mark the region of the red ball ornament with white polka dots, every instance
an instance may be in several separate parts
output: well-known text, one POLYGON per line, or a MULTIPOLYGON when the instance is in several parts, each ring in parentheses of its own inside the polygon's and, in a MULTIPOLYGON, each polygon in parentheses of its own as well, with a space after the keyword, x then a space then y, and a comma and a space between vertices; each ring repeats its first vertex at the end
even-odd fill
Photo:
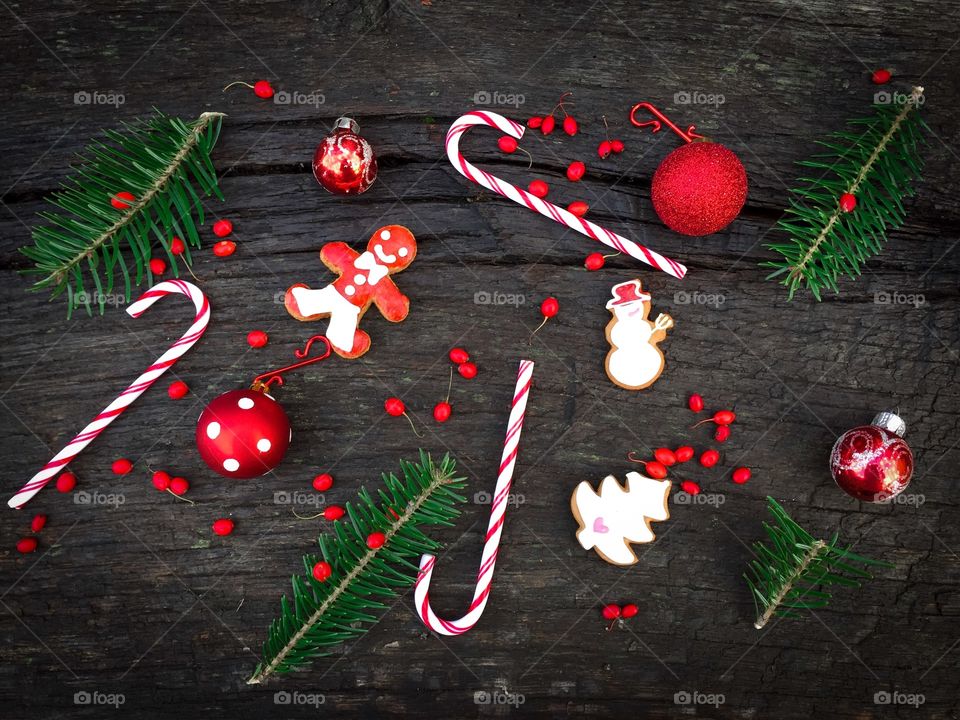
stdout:
POLYGON ((276 468, 283 459, 292 438, 292 432, 289 419, 283 408, 269 392, 272 384, 283 385, 282 373, 325 359, 332 353, 329 341, 323 336, 313 336, 307 343, 304 349, 295 351, 297 358, 307 358, 312 343, 319 341, 327 346, 323 354, 256 377, 250 388, 230 391, 222 394, 209 403, 199 417, 196 430, 196 444, 203 461, 215 472, 227 478, 246 479, 261 476, 276 468))
POLYGON ((197 446, 202 458, 210 468, 222 476, 243 479, 260 476, 275 468, 282 461, 293 433, 286 413, 277 401, 265 392, 250 389, 228 391, 215 399, 204 409, 199 418, 196 433, 197 446))

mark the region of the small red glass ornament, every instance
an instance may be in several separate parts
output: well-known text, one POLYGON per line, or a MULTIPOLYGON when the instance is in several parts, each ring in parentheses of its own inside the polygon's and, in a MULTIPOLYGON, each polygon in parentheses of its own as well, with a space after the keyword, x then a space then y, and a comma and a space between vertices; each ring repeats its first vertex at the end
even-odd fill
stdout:
POLYGON ((196 427, 196 444, 202 458, 211 469, 224 477, 244 479, 260 476, 274 469, 282 460, 292 437, 289 419, 280 404, 269 393, 271 384, 283 385, 282 373, 328 358, 331 353, 330 342, 320 335, 310 338, 304 348, 295 351, 296 358, 307 358, 295 364, 256 376, 249 389, 228 391, 214 399, 201 413, 196 427), (321 355, 308 359, 311 347, 315 341, 323 342, 326 349, 321 355))
POLYGON ((853 497, 861 501, 878 503, 887 501, 899 494, 907 487, 912 477, 914 462, 912 451, 903 439, 906 428, 904 421, 891 411, 879 412, 870 425, 857 427, 846 432, 836 441, 830 456, 830 472, 840 488, 853 497))
POLYGON ((313 174, 320 185, 333 194, 344 195, 353 195, 365 192, 373 183, 377 177, 378 167, 374 152, 370 144, 359 134, 359 126, 352 118, 342 117, 335 122, 333 133, 322 140, 316 149, 313 161, 313 174))
POLYGON ((672 152, 662 161, 654 175, 651 186, 651 199, 655 210, 662 221, 672 230, 689 236, 704 236, 723 229, 736 218, 745 203, 747 192, 747 174, 739 158, 724 145, 710 141, 695 132, 695 124, 683 131, 650 103, 642 102, 631 108, 630 120, 637 127, 651 126, 656 133, 665 125, 686 142, 672 152), (640 110, 646 110, 657 119, 640 122, 634 115, 640 110))

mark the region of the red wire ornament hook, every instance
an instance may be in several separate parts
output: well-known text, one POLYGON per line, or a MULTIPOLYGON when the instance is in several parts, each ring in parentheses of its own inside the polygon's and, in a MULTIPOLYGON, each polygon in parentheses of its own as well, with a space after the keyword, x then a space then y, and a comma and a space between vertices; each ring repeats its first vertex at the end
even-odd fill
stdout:
POLYGON ((705 139, 705 137, 695 132, 696 126, 693 124, 689 125, 685 132, 663 114, 663 113, 650 103, 646 102, 641 102, 632 107, 630 114, 630 120, 632 124, 640 128, 649 126, 653 126, 653 133, 659 132, 664 124, 687 143, 693 142, 694 139, 705 139), (657 119, 642 122, 638 121, 635 117, 636 112, 641 109, 646 110, 657 119))
POLYGON ((317 341, 321 341, 327 346, 323 354, 294 364, 258 375, 251 384, 251 389, 267 392, 272 384, 282 386, 284 381, 281 375, 289 371, 315 363, 328 358, 331 354, 332 348, 328 339, 322 335, 316 335, 309 339, 303 349, 298 349, 293 352, 297 358, 305 358, 309 355, 312 345, 317 341))

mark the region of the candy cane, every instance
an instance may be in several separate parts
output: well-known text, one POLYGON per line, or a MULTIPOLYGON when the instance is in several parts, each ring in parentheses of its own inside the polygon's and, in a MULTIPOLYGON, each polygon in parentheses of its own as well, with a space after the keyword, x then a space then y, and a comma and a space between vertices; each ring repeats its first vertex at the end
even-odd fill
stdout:
POLYGON ((130 405, 141 395, 168 369, 198 341, 206 329, 210 316, 209 303, 201 290, 191 283, 180 280, 163 281, 147 291, 126 309, 128 314, 135 318, 139 317, 160 298, 172 294, 184 294, 192 300, 196 309, 194 323, 182 337, 177 341, 125 390, 90 422, 73 440, 28 481, 22 489, 8 501, 8 506, 19 509, 47 484, 53 477, 65 467, 130 405))
POLYGON ((476 624, 483 612, 488 598, 496 561, 518 448, 534 365, 533 361, 521 360, 499 472, 491 505, 491 512, 476 583, 474 598, 465 615, 458 620, 448 621, 438 618, 430 606, 429 595, 430 582, 436 558, 429 554, 422 554, 415 589, 415 604, 420 617, 427 627, 443 635, 458 635, 466 632, 476 624))
POLYGON ((451 125, 446 137, 446 151, 451 164, 468 179, 576 231, 678 278, 683 278, 686 273, 685 266, 589 221, 579 218, 568 211, 540 198, 474 166, 465 159, 458 149, 461 135, 474 125, 488 125, 519 140, 524 135, 525 127, 494 112, 474 111, 460 117, 451 125))

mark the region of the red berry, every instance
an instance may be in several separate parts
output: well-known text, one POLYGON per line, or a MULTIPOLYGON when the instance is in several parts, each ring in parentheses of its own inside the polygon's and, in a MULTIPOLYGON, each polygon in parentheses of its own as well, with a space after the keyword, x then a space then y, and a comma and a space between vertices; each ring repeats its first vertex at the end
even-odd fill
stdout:
POLYGON ((557 299, 553 297, 548 297, 541 303, 540 310, 542 315, 546 318, 551 318, 557 315, 559 311, 559 303, 557 299))
POLYGON ((613 620, 619 618, 622 613, 621 606, 611 603, 604 606, 602 610, 602 615, 605 620, 613 620))
POLYGON ((247 333, 246 341, 251 348, 263 348, 268 342, 268 334, 261 330, 255 330, 247 333))
POLYGON ((317 475, 312 482, 313 489, 319 492, 324 492, 330 489, 333 485, 333 477, 327 473, 317 475))
POLYGON ((213 253, 218 257, 227 257, 233 254, 236 249, 236 243, 232 241, 224 240, 218 242, 213 245, 213 253))
POLYGON ((64 493, 72 491, 76 485, 77 479, 74 473, 68 471, 61 474, 56 481, 56 487, 59 492, 64 493))
POLYGON ((583 217, 589 209, 589 205, 583 201, 572 201, 567 207, 568 212, 577 217, 583 217))
POLYGON ((574 161, 567 167, 566 174, 569 181, 576 182, 581 180, 585 173, 585 164, 580 161, 574 161))
POLYGON ((527 122, 527 127, 534 129, 541 127, 543 122, 543 118, 539 116, 534 116, 529 118, 527 122))
POLYGON ((469 361, 469 354, 464 348, 456 347, 449 351, 449 359, 456 364, 460 364, 469 361))
POLYGON ((37 549, 38 543, 35 537, 25 537, 17 542, 16 547, 17 551, 24 554, 33 552, 37 549))
POLYGON ((715 413, 712 419, 717 425, 729 425, 733 423, 736 417, 734 412, 726 410, 722 410, 715 413))
POLYGON ((368 535, 366 539, 366 545, 371 549, 377 549, 383 546, 386 541, 386 535, 382 532, 376 531, 368 535))
POLYGON ((689 495, 696 495, 701 492, 701 488, 695 481, 686 480, 681 482, 681 490, 685 493, 689 495))
POLYGON ((621 615, 623 619, 628 619, 633 617, 638 614, 639 610, 637 605, 631 603, 623 606, 621 615))
POLYGON ((178 256, 182 255, 185 251, 186 247, 183 241, 178 237, 173 237, 170 244, 170 249, 171 253, 178 256))
POLYGON ((553 115, 549 115, 544 118, 540 128, 543 135, 548 135, 552 133, 555 127, 555 119, 553 115))
POLYGON ((734 412, 727 410, 722 410, 717 412, 711 417, 697 423, 692 427, 697 427, 705 423, 712 422, 720 426, 724 426, 732 424, 736 417, 734 412))
POLYGON ((47 520, 47 516, 42 514, 36 514, 31 521, 31 531, 35 533, 39 532, 45 527, 47 520))
POLYGON ((853 194, 845 193, 840 196, 839 206, 842 211, 847 213, 852 212, 855 208, 857 203, 857 199, 853 194))
POLYGON ((605 263, 605 258, 601 253, 595 252, 587 256, 584 263, 585 268, 590 271, 595 271, 601 269, 605 263))
POLYGON ((274 91, 269 82, 265 80, 260 80, 255 82, 253 89, 254 92, 259 98, 268 99, 274 96, 274 91))
POLYGON ((714 438, 716 441, 721 443, 726 441, 730 435, 730 430, 729 426, 725 425, 721 425, 716 428, 714 438))
POLYGON ((600 142, 597 148, 597 153, 600 158, 603 159, 607 158, 611 152, 612 146, 610 142, 605 140, 600 142))
POLYGON ((677 463, 677 458, 674 452, 668 448, 659 448, 654 451, 654 456, 658 462, 667 467, 671 466, 677 463))
POLYGON ((470 361, 459 364, 457 369, 459 374, 466 379, 474 379, 478 373, 477 365, 470 361))
POLYGON ((436 421, 442 423, 447 421, 451 416, 452 412, 452 408, 449 403, 444 401, 436 404, 433 410, 433 415, 436 421))
POLYGON ((698 394, 694 394, 690 396, 688 402, 688 406, 691 411, 697 413, 703 410, 704 404, 702 396, 698 394))
POLYGON ((391 397, 386 400, 384 404, 385 409, 388 414, 395 417, 403 415, 405 411, 405 405, 399 398, 391 397))
POLYGON ((549 191, 549 188, 546 182, 540 179, 536 179, 531 181, 528 187, 528 191, 533 195, 539 198, 545 198, 549 191))
POLYGON ((516 151, 518 147, 518 143, 516 139, 506 135, 499 138, 498 143, 499 149, 504 152, 510 154, 516 151))
POLYGON ((326 520, 333 521, 338 520, 344 516, 345 512, 341 506, 331 505, 324 509, 323 515, 326 520))
POLYGON ((666 466, 658 461, 650 461, 645 464, 646 473, 650 477, 656 479, 662 479, 666 477, 668 473, 666 466))
POLYGON ((616 154, 622 153, 624 149, 624 142, 618 139, 610 141, 611 150, 616 154))
POLYGON ((746 467, 739 467, 734 470, 732 474, 732 479, 734 483, 739 484, 745 483, 750 479, 752 474, 750 469, 746 467))
POLYGON ((225 536, 231 534, 234 529, 234 523, 231 519, 225 518, 221 518, 214 521, 212 525, 213 533, 219 536, 225 536))
POLYGON ((227 236, 233 231, 233 225, 231 221, 227 219, 220 219, 213 223, 212 230, 215 236, 222 238, 227 236))
POLYGON ((149 262, 149 267, 152 274, 157 275, 161 275, 165 272, 167 268, 167 264, 163 259, 159 258, 151 258, 149 262))
POLYGON ((879 85, 887 83, 891 79, 892 75, 891 71, 887 69, 878 69, 872 73, 871 78, 872 82, 879 85))
POLYGON ((168 490, 178 496, 184 495, 189 489, 189 483, 184 477, 173 477, 170 481, 168 490))
POLYGON ((167 472, 161 471, 153 472, 152 481, 153 486, 159 491, 165 491, 170 487, 171 481, 171 477, 167 472))
POLYGON ((692 459, 695 453, 693 447, 689 446, 681 446, 674 451, 675 458, 678 463, 683 463, 692 459))
POLYGON ((576 135, 578 131, 578 123, 573 117, 568 115, 564 118, 563 125, 563 129, 566 134, 570 136, 576 135))
POLYGON ((315 564, 312 569, 312 574, 315 579, 320 582, 325 582, 332 574, 332 569, 329 563, 321 561, 315 564))
POLYGON ((713 467, 719 461, 720 457, 719 452, 713 449, 708 449, 701 454, 699 461, 702 466, 707 467, 713 467))
POLYGON ((111 468, 113 473, 117 475, 124 475, 130 472, 133 468, 133 464, 129 459, 123 458, 119 458, 113 462, 111 468))
POLYGON ((131 203, 133 203, 136 199, 134 195, 127 191, 122 191, 115 194, 111 199, 111 204, 115 209, 122 210, 129 208, 131 203))
POLYGON ((181 399, 188 394, 189 388, 185 382, 178 380, 170 384, 168 388, 168 396, 172 399, 177 400, 181 399))

